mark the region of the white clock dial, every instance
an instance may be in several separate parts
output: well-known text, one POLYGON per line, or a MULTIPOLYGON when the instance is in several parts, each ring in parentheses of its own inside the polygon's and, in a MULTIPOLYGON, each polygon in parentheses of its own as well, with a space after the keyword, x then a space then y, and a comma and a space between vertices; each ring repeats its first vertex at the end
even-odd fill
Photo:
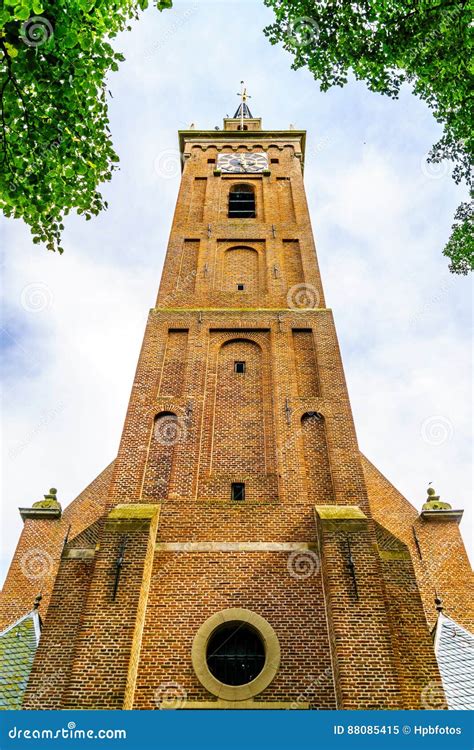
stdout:
POLYGON ((230 173, 257 173, 262 172, 268 169, 268 159, 266 154, 258 153, 235 153, 229 154, 218 154, 217 169, 223 172, 230 173))

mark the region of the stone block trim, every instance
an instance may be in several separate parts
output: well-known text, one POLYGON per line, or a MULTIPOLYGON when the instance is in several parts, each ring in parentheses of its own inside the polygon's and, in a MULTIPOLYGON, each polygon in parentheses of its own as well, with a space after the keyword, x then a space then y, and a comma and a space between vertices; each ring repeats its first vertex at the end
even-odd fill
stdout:
POLYGON ((280 665, 281 651, 277 635, 271 625, 261 616, 247 609, 239 608, 229 608, 210 616, 201 626, 194 637, 191 655, 193 667, 197 677, 204 687, 211 693, 219 698, 230 701, 249 700, 265 690, 277 674, 280 665), (225 685, 212 675, 207 665, 206 654, 207 644, 211 635, 218 626, 229 622, 244 623, 254 627, 263 640, 265 648, 265 663, 260 673, 250 683, 237 686, 225 685))

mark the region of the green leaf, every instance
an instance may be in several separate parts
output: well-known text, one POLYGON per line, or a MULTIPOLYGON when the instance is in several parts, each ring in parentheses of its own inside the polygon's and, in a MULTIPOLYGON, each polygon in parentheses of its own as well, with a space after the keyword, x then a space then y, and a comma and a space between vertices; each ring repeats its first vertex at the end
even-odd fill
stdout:
MULTIPOLYGON (((474 65, 472 55, 472 4, 440 0, 424 3, 407 2, 403 0, 372 0, 360 3, 301 0, 264 0, 265 5, 273 9, 276 19, 264 31, 272 44, 281 43, 293 56, 292 68, 297 69, 307 66, 324 92, 332 87, 346 85, 350 74, 365 81, 369 89, 396 99, 404 82, 410 83, 416 95, 431 108, 435 120, 443 125, 443 136, 435 148, 440 152, 437 161, 449 159, 454 163, 453 178, 458 183, 463 180, 471 187, 473 182, 474 142, 472 135, 472 98, 474 65)), ((472 224, 457 224, 444 252, 451 260, 450 271, 463 274, 473 267, 472 224)))

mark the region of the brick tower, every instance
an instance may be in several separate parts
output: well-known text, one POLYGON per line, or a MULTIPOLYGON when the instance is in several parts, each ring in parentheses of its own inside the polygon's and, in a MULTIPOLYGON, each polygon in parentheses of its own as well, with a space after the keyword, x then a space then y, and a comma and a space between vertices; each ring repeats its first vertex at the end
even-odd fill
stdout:
MULTIPOLYGON (((182 178, 156 307, 150 311, 117 459, 65 512, 41 506, 23 510, 25 529, 12 568, 17 574, 28 544, 48 550, 50 564, 43 587, 45 624, 23 704, 27 708, 336 708, 421 708, 424 688, 441 682, 429 628, 433 587, 417 583, 410 522, 405 530, 400 519, 415 511, 400 495, 388 513, 382 499, 397 492, 359 453, 332 314, 325 304, 303 183, 305 131, 264 130, 250 112, 244 98, 234 117, 225 119, 223 130, 179 132, 182 178), (368 501, 368 481, 380 503, 368 501)), ((5 611, 14 616, 14 585, 10 576, 4 590, 5 611)), ((455 541, 457 561, 462 546, 453 514, 443 525, 455 541)), ((456 574, 461 588, 469 578, 465 560, 456 574)), ((427 550, 434 521, 418 534, 427 550)))

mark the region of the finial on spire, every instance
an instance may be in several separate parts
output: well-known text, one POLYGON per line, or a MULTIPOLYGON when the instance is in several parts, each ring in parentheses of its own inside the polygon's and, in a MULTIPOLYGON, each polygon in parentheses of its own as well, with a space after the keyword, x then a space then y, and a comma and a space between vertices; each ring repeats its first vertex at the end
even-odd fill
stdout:
POLYGON ((437 612, 441 614, 442 613, 444 608, 443 607, 442 600, 436 591, 435 599, 434 600, 437 612))
POLYGON ((41 600, 42 600, 42 595, 40 592, 35 598, 33 607, 35 610, 39 608, 41 600))
POLYGON ((441 501, 434 488, 430 486, 433 482, 430 482, 427 491, 427 498, 423 506, 423 510, 451 510, 451 506, 449 503, 441 501))
POLYGON ((241 129, 243 129, 243 122, 244 118, 249 119, 253 119, 249 108, 247 104, 247 99, 252 98, 248 94, 245 86, 244 81, 241 81, 241 91, 237 95, 241 98, 241 102, 234 116, 234 119, 240 118, 241 122, 241 129))
POLYGON ((57 508, 61 509, 61 506, 57 498, 57 488, 50 488, 49 493, 45 494, 43 500, 33 503, 32 508, 57 508))

